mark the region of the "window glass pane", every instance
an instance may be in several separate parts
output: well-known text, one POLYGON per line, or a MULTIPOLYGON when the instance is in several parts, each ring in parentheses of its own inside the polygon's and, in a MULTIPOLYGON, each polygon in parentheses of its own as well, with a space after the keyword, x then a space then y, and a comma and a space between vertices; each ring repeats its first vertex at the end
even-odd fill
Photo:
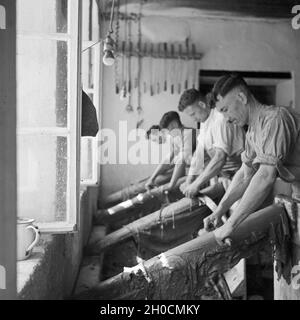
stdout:
POLYGON ((83 137, 81 140, 81 181, 88 180, 92 180, 93 178, 93 140, 94 138, 83 137))
POLYGON ((67 162, 68 164, 67 138, 58 136, 28 135, 18 135, 18 216, 33 218, 39 222, 43 222, 66 221, 67 196, 67 162))
POLYGON ((17 30, 25 32, 50 33, 66 33, 68 28, 68 0, 17 0, 17 30))
POLYGON ((68 56, 67 58, 68 51, 67 42, 42 39, 31 39, 19 37, 17 43, 17 88, 18 110, 18 127, 67 127, 67 91, 68 87, 67 82, 67 76, 68 72, 67 68, 68 56))
POLYGON ((82 79, 83 87, 86 88, 93 89, 94 87, 94 68, 95 68, 94 64, 95 54, 95 50, 92 48, 89 49, 83 52, 82 57, 82 79))

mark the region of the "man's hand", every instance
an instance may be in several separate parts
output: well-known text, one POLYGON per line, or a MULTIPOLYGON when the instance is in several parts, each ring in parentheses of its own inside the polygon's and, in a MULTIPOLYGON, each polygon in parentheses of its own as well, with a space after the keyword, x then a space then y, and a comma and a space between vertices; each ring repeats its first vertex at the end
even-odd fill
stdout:
POLYGON ((233 230, 233 229, 230 223, 226 222, 225 224, 213 231, 215 237, 217 242, 219 245, 223 245, 226 244, 230 246, 231 244, 231 240, 229 237, 231 234, 233 230))
POLYGON ((203 220, 204 225, 204 229, 207 231, 212 231, 219 227, 222 223, 220 215, 213 213, 207 217, 203 220))
POLYGON ((145 186, 146 190, 150 190, 151 189, 155 186, 154 181, 154 179, 150 179, 152 178, 148 179, 148 180, 145 184, 145 186))
POLYGON ((168 192, 173 190, 175 186, 174 184, 170 183, 167 184, 162 186, 162 190, 163 192, 168 191, 168 192))
POLYGON ((191 183, 187 181, 185 181, 185 182, 181 184, 179 188, 182 193, 184 194, 184 191, 191 183))
POLYGON ((181 192, 186 196, 186 197, 191 198, 195 196, 199 193, 199 189, 198 185, 197 185, 193 183, 189 185, 181 192))

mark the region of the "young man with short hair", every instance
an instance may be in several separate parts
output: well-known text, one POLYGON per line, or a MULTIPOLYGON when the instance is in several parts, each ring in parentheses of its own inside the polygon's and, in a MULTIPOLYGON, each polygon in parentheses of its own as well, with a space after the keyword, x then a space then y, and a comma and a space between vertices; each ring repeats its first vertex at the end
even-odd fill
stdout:
POLYGON ((181 121, 178 113, 174 111, 171 111, 164 114, 160 121, 159 128, 160 126, 161 131, 167 131, 164 133, 170 135, 171 139, 171 148, 170 152, 162 161, 157 167, 149 179, 146 183, 146 188, 149 189, 154 186, 155 178, 159 175, 174 167, 171 179, 169 183, 165 188, 164 191, 170 191, 175 187, 177 180, 181 177, 185 175, 185 168, 190 165, 191 159, 196 146, 196 130, 192 128, 188 128, 183 125, 181 121))
POLYGON ((195 89, 189 89, 184 92, 180 99, 178 109, 185 113, 196 121, 201 123, 200 131, 197 139, 198 141, 197 148, 194 154, 188 176, 186 182, 181 186, 181 190, 186 197, 195 197, 202 187, 212 178, 218 176, 222 175, 225 189, 227 188, 229 179, 234 175, 241 165, 240 155, 244 149, 244 133, 243 129, 231 123, 228 123, 225 118, 208 103, 206 97, 199 91, 195 89), (211 160, 206 164, 205 163, 205 154, 206 152, 211 160))

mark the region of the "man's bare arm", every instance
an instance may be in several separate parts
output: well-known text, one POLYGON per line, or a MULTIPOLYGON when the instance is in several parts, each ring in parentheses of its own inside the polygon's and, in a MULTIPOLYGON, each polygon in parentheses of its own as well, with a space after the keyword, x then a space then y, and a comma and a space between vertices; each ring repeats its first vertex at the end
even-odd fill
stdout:
POLYGON ((249 185, 250 182, 254 174, 254 170, 245 164, 243 163, 241 167, 236 173, 233 178, 232 182, 230 183, 229 187, 220 202, 217 209, 217 210, 213 213, 219 215, 220 217, 227 212, 234 203, 241 198, 249 185))
POLYGON ((178 179, 185 175, 185 170, 186 164, 182 156, 178 158, 175 164, 175 166, 173 172, 172 177, 169 183, 168 188, 170 189, 174 188, 178 179))
POLYGON ((231 216, 226 223, 227 223, 234 229, 250 214, 256 211, 261 205, 268 195, 274 184, 276 177, 276 167, 269 165, 260 165, 259 170, 255 173, 239 204, 231 216))
POLYGON ((227 156, 227 155, 222 149, 216 148, 215 154, 203 171, 197 178, 193 183, 194 184, 199 188, 205 183, 209 181, 212 178, 219 174, 223 167, 226 162, 227 156))
POLYGON ((212 178, 219 174, 223 167, 225 163, 227 158, 227 154, 221 149, 217 148, 214 157, 213 157, 205 168, 199 175, 193 183, 189 185, 183 190, 182 191, 185 195, 187 197, 194 197, 199 191, 203 185, 203 184, 207 182, 212 178))
POLYGON ((171 152, 166 156, 156 168, 155 170, 149 179, 146 183, 146 188, 151 187, 151 185, 154 181, 155 179, 158 175, 163 173, 170 169, 172 167, 172 163, 174 156, 174 152, 171 152))
POLYGON ((225 194, 221 200, 216 210, 209 216, 204 219, 204 228, 209 231, 217 227, 221 224, 221 220, 222 216, 226 213, 235 202, 242 197, 250 182, 254 174, 254 170, 246 165, 247 164, 242 164, 241 168, 236 172, 230 185, 225 194))

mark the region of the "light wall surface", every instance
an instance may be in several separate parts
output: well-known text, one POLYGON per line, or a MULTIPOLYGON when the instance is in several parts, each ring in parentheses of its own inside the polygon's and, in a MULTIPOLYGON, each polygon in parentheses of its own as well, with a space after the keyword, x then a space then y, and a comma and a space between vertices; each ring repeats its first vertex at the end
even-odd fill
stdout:
MULTIPOLYGON (((196 43, 197 51, 203 53, 203 57, 200 68, 208 70, 264 71, 275 72, 292 72, 294 80, 294 87, 289 89, 292 96, 287 98, 294 99, 295 108, 300 111, 300 102, 299 98, 300 86, 300 31, 292 30, 291 20, 272 20, 231 18, 198 18, 186 19, 150 16, 142 19, 142 41, 156 43, 160 42, 175 43, 183 43, 188 36, 191 43, 196 43)), ((128 121, 128 130, 135 129, 137 118, 137 113, 126 113, 125 108, 128 100, 123 101, 115 94, 114 77, 114 68, 104 67, 102 102, 102 128, 109 128, 118 133, 119 121, 128 121)), ((129 164, 106 164, 101 166, 101 194, 105 195, 118 190, 130 184, 151 174, 156 165, 144 164, 135 165, 129 164)), ((144 122, 142 128, 147 130, 152 124, 156 124, 165 112, 177 109, 179 94, 162 93, 154 96, 147 94, 142 95, 142 102, 144 122)), ((184 124, 195 126, 190 119, 181 114, 184 124)), ((136 40, 137 33, 133 31, 133 41, 136 40)))

